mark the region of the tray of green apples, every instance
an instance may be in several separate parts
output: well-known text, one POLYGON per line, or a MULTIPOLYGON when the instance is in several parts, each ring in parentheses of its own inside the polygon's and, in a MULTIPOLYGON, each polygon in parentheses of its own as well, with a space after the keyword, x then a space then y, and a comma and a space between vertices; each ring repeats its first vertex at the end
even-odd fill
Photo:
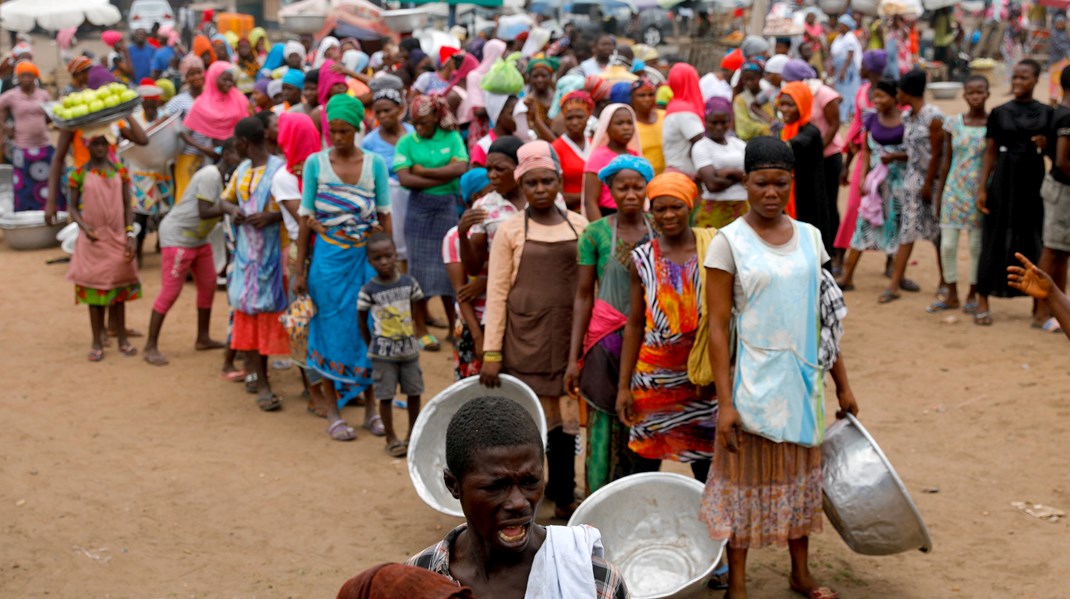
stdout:
POLYGON ((111 83, 97 89, 71 93, 53 102, 45 103, 43 107, 46 113, 56 126, 62 129, 76 129, 88 126, 101 126, 121 119, 132 113, 140 104, 141 100, 137 92, 119 83, 111 83))

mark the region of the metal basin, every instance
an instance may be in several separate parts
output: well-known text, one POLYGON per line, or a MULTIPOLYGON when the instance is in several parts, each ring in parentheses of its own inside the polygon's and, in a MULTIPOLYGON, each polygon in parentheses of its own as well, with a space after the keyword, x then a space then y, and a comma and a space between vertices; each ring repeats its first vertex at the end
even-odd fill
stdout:
POLYGON ((849 414, 846 419, 839 420, 828 428, 822 446, 824 506, 825 514, 848 546, 857 553, 868 555, 888 555, 915 549, 928 553, 932 545, 926 526, 907 489, 878 445, 857 419, 849 414))
POLYGON ((398 33, 410 33, 427 25, 429 14, 425 8, 413 8, 411 9, 388 10, 383 12, 383 17, 388 28, 392 31, 398 33))
POLYGON ((450 493, 443 480, 443 472, 446 467, 445 442, 447 427, 452 417, 464 404, 473 399, 487 396, 508 398, 520 404, 530 413, 539 429, 545 445, 547 431, 545 416, 538 398, 528 386, 514 377, 507 375, 500 375, 501 386, 493 390, 480 384, 477 375, 454 383, 434 397, 421 411, 410 438, 407 460, 410 478, 419 497, 432 508, 444 514, 464 518, 460 504, 450 493))
POLYGON ((962 82, 934 82, 927 85, 934 99, 947 100, 955 99, 963 88, 962 82))
POLYGON ((181 130, 179 118, 181 114, 176 113, 156 124, 146 131, 149 140, 147 145, 141 146, 134 144, 127 140, 122 141, 118 147, 118 155, 134 170, 161 172, 167 170, 168 166, 177 156, 182 144, 179 134, 181 130))
POLYGON ((283 29, 292 33, 299 34, 307 34, 316 33, 323 29, 327 18, 327 14, 302 14, 298 15, 289 15, 281 17, 281 24, 283 29))
POLYGON ((693 478, 666 472, 653 472, 628 476, 606 485, 588 497, 573 514, 568 525, 588 524, 600 530, 608 561, 618 568, 624 577, 633 598, 646 599, 687 596, 703 589, 720 559, 727 541, 715 541, 709 537, 707 526, 698 519, 704 485, 693 478))
POLYGON ((60 243, 56 238, 57 233, 66 226, 68 218, 68 212, 57 212, 57 221, 55 225, 46 225, 44 219, 44 211, 23 211, 4 215, 0 220, 0 227, 3 231, 4 237, 10 247, 17 250, 31 250, 55 247, 60 243))

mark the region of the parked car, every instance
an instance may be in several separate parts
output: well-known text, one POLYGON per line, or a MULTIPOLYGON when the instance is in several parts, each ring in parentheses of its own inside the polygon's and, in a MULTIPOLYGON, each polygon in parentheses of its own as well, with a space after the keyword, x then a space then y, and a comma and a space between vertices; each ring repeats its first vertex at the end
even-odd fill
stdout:
POLYGON ((566 0, 561 9, 561 23, 573 23, 579 31, 593 35, 605 31, 635 39, 653 47, 661 45, 674 31, 671 13, 652 3, 646 3, 640 8, 634 0, 566 0))
POLYGON ((128 15, 128 21, 131 31, 141 28, 147 31, 151 29, 154 23, 158 23, 162 26, 169 26, 174 27, 176 23, 175 12, 166 0, 133 0, 128 15))

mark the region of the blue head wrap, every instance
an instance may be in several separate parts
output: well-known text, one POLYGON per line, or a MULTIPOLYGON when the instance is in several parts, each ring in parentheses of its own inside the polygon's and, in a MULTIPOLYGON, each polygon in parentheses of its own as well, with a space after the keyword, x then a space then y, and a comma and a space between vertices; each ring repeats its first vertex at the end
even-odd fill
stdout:
POLYGON ((549 118, 555 118, 560 112, 560 103, 563 97, 571 92, 584 89, 585 79, 582 75, 566 75, 558 79, 554 97, 548 112, 549 118))
POLYGON ((641 157, 628 154, 620 154, 598 172, 598 177, 604 184, 609 185, 612 177, 623 170, 632 170, 640 174, 648 183, 654 178, 655 174, 651 163, 646 159, 641 157))
POLYGON ((472 198, 475 193, 486 188, 490 183, 486 168, 475 168, 467 171, 460 178, 461 194, 465 203, 470 203, 472 198))
POLYGON ((280 68, 283 64, 285 59, 284 52, 284 44, 275 43, 271 48, 266 58, 262 68, 271 71, 280 68))
POLYGON ((299 89, 303 89, 304 85, 305 77, 304 73, 300 70, 291 68, 286 71, 282 78, 282 83, 284 84, 291 85, 299 89))
POLYGON ((618 82, 613 85, 610 91, 609 100, 612 103, 630 104, 631 98, 631 83, 627 82, 618 82))

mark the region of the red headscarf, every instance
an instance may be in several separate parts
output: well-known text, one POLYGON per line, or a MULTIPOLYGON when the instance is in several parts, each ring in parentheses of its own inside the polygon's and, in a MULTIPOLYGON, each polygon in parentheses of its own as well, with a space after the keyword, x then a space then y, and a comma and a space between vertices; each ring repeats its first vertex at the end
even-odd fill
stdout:
POLYGON ((476 70, 480 65, 480 61, 466 51, 463 55, 461 65, 455 69, 450 79, 450 89, 457 85, 463 81, 467 81, 468 74, 476 70))
POLYGON ((395 599, 401 597, 416 599, 470 599, 474 597, 468 587, 459 586, 443 576, 422 568, 398 564, 383 564, 373 567, 346 582, 339 591, 336 599, 395 599))
MULTIPOLYGON (((797 135, 800 129, 810 122, 812 113, 813 96, 808 84, 801 81, 787 83, 781 90, 781 96, 786 95, 792 98, 799 112, 799 119, 793 123, 785 124, 781 132, 781 139, 787 142, 797 135)), ((784 211, 793 218, 797 217, 796 204, 795 183, 793 178, 790 200, 784 211)))
MULTIPOLYGON (((286 112, 279 117, 277 142, 287 161, 287 168, 293 175, 295 166, 302 163, 311 155, 321 150, 320 136, 310 116, 304 113, 286 112)), ((299 188, 302 182, 299 178, 299 188)))
POLYGON ((705 106, 700 89, 698 73, 694 66, 686 63, 677 63, 670 70, 668 76, 668 85, 673 93, 673 99, 667 104, 666 115, 682 112, 689 112, 701 117, 704 113, 705 106))

